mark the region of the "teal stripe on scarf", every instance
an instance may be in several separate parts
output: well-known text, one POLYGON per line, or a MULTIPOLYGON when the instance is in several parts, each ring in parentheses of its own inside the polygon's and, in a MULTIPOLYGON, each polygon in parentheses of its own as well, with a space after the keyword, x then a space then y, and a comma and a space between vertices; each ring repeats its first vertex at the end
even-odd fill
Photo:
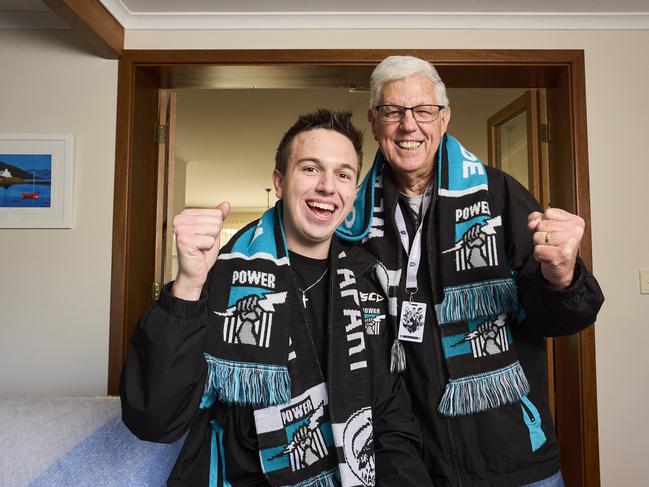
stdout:
POLYGON ((466 334, 464 333, 454 335, 442 337, 442 343, 444 355, 447 359, 457 356, 468 355, 472 353, 471 343, 465 339, 466 334))
POLYGON ((270 208, 264 213, 256 226, 249 229, 236 240, 231 250, 231 253, 240 253, 246 255, 252 255, 257 252, 265 252, 271 254, 274 258, 278 257, 274 236, 275 218, 275 208, 270 208))
POLYGON ((272 448, 268 448, 260 452, 260 456, 262 464, 262 468, 265 473, 273 472, 289 468, 290 466, 289 456, 284 454, 283 454, 285 447, 284 445, 272 448))
MULTIPOLYGON (((444 188, 452 194, 455 192, 463 192, 474 188, 479 189, 486 189, 488 184, 488 180, 486 172, 483 165, 480 160, 461 145, 458 140, 447 134, 445 138, 445 146, 450 160, 462 160, 463 164, 450 164, 447 172, 448 182, 448 188, 444 188)), ((442 171, 438 171, 438 178, 439 188, 442 188, 442 171)), ((438 149, 438 159, 441 157, 442 151, 438 149)))
POLYGON ((230 295, 228 301, 228 307, 235 305, 237 301, 243 297, 252 295, 252 294, 256 295, 260 298, 263 298, 265 294, 269 292, 268 288, 260 288, 252 286, 232 286, 230 289, 230 295))
POLYGON ((376 154, 371 168, 363 180, 358 190, 352 210, 336 231, 336 235, 344 240, 351 241, 359 241, 367 235, 370 231, 375 202, 374 185, 377 173, 379 169, 385 161, 380 149, 376 154))

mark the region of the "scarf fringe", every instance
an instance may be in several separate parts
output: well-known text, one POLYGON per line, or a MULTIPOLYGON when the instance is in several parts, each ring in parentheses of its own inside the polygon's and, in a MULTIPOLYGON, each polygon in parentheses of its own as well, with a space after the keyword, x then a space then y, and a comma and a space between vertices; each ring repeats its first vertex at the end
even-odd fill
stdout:
POLYGON ((403 345, 399 339, 395 339, 391 348, 391 357, 390 370, 393 374, 395 372, 400 373, 406 370, 406 358, 405 351, 403 345))
POLYGON ((264 364, 255 364, 243 362, 237 362, 216 358, 204 352, 208 367, 202 403, 213 403, 212 397, 223 402, 240 406, 273 406, 288 403, 290 399, 291 383, 288 368, 284 366, 264 364))
POLYGON ((445 416, 458 416, 476 413, 518 401, 529 393, 530 387, 519 360, 504 368, 456 380, 450 380, 446 387, 443 397, 438 407, 438 411, 445 416))
POLYGON ((317 476, 307 479, 295 484, 291 484, 291 487, 340 487, 340 476, 337 468, 323 473, 317 476))
POLYGON ((445 324, 471 320, 480 317, 493 316, 517 310, 517 287, 514 280, 509 278, 486 281, 460 286, 444 288, 444 298, 441 304, 438 318, 439 324, 445 324))

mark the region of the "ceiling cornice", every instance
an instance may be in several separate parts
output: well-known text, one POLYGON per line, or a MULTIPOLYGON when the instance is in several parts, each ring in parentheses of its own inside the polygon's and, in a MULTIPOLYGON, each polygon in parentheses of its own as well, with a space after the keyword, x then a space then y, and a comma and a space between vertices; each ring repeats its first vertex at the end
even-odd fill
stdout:
MULTIPOLYGON (((508 12, 504 13, 468 12, 235 12, 149 13, 145 14, 129 12, 119 0, 100 0, 125 29, 140 30, 255 30, 352 29, 443 29, 506 30, 525 29, 550 30, 649 30, 649 12, 603 12, 593 13, 571 12, 508 12)), ((52 11, 2 11, 0 15, 0 29, 69 29, 68 25, 52 11)))
POLYGON ((649 30, 649 11, 637 12, 437 12, 270 12, 160 12, 150 13, 130 12, 120 0, 100 0, 106 7, 127 30, 248 30, 361 29, 465 29, 510 30, 514 29, 561 30, 649 30))

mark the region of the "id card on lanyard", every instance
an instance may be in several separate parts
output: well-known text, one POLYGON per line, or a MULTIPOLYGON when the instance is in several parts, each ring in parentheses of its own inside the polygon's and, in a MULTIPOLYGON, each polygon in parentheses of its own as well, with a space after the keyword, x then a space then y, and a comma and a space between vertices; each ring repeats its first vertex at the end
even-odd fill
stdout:
POLYGON ((399 340, 421 343, 423 339, 425 318, 426 318, 427 303, 419 302, 413 299, 418 290, 417 275, 421 259, 422 236, 424 220, 432 198, 432 180, 425 190, 422 204, 420 221, 411 245, 402 211, 399 204, 396 205, 395 216, 395 221, 402 245, 408 257, 406 268, 406 291, 409 295, 409 300, 402 303, 398 336, 399 340))

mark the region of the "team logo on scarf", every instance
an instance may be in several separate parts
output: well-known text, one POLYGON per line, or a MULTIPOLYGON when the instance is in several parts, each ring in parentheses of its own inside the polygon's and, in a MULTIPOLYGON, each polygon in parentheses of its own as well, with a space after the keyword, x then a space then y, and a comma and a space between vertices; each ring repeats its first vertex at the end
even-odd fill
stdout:
POLYGON ((509 351, 511 343, 511 337, 508 331, 507 320, 507 314, 500 314, 496 318, 486 319, 476 319, 468 321, 468 330, 464 333, 443 338, 447 354, 451 356, 467 355, 471 355, 475 358, 479 358, 497 355, 509 351))
POLYGON ((323 426, 331 428, 329 423, 325 421, 324 406, 323 400, 315 408, 310 396, 299 403, 280 410, 283 425, 287 435, 288 444, 277 456, 288 455, 291 470, 296 471, 310 465, 327 456, 329 450, 322 431, 323 426))
POLYGON ((466 334, 464 340, 470 342, 473 355, 476 358, 498 354, 503 352, 509 350, 509 346, 506 329, 506 315, 502 314, 493 320, 488 320, 478 326, 476 330, 466 334))
POLYGON ((345 453, 347 464, 352 472, 365 486, 374 485, 375 469, 375 463, 373 451, 373 432, 371 412, 371 408, 363 408, 352 415, 345 425, 343 436, 343 446, 345 453))
MULTIPOLYGON (((464 214, 462 210, 456 210, 456 243, 452 248, 442 251, 442 254, 454 252, 455 257, 456 271, 461 271, 478 268, 498 266, 498 256, 496 240, 496 229, 503 224, 500 216, 492 218, 488 215, 479 216, 465 221, 458 222, 457 218, 461 218, 464 214)), ((471 206, 488 211, 488 205, 484 201, 471 206)))
POLYGON ((226 343, 235 344, 244 344, 267 348, 269 347, 275 309, 275 305, 286 303, 286 292, 269 292, 264 294, 250 294, 239 299, 223 312, 214 312, 218 315, 226 318, 223 330, 223 339, 226 343))
POLYGON ((288 405, 272 407, 254 411, 261 449, 260 454, 264 471, 268 473, 288 468, 293 472, 306 468, 327 457, 332 457, 334 442, 332 428, 329 416, 325 383, 316 386, 297 398, 293 398, 288 405))

